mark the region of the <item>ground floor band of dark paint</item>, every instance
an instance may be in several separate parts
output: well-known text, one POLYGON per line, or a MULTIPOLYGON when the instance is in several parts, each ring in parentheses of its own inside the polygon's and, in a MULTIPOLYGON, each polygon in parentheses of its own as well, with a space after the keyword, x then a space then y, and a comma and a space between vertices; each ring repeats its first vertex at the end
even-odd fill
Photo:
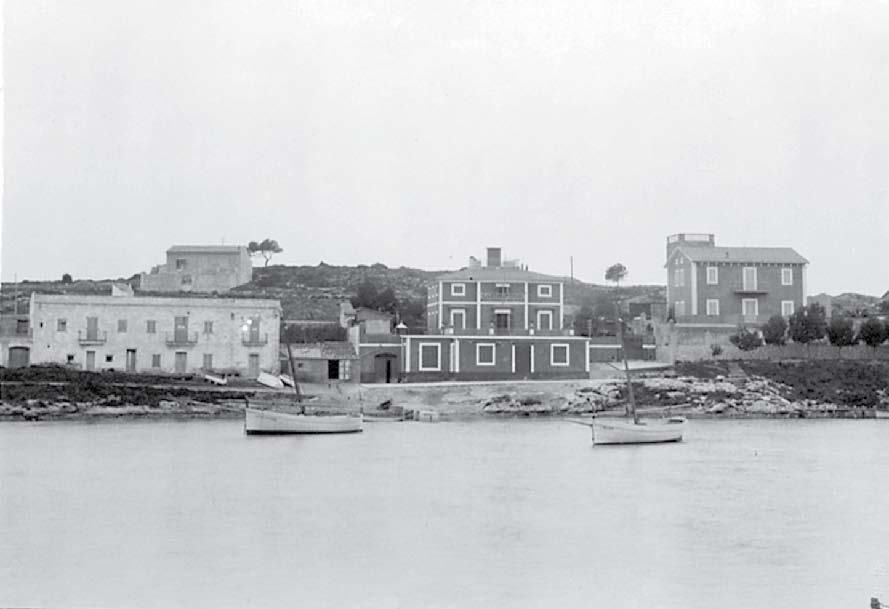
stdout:
POLYGON ((495 336, 412 335, 402 337, 403 354, 402 367, 404 380, 411 382, 450 380, 567 379, 589 377, 589 338, 574 336, 495 336))

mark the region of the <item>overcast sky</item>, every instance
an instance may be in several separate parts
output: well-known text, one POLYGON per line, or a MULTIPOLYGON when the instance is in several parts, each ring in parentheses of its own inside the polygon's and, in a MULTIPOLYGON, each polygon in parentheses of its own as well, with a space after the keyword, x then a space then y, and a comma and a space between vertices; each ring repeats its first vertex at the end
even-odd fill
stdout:
POLYGON ((128 276, 162 262, 171 244, 233 244, 275 237, 286 251, 272 261, 288 264, 383 264, 431 269, 456 269, 487 246, 503 246, 505 257, 522 259, 535 271, 567 275, 572 254, 576 277, 600 283, 609 264, 623 261, 632 283, 665 283, 665 237, 674 232, 713 232, 719 245, 792 246, 810 261, 809 292, 883 294, 889 287, 889 2, 789 2, 536 0, 449 2, 423 0, 276 2, 6 0, 5 4, 4 69, 5 114, 2 279, 128 276))

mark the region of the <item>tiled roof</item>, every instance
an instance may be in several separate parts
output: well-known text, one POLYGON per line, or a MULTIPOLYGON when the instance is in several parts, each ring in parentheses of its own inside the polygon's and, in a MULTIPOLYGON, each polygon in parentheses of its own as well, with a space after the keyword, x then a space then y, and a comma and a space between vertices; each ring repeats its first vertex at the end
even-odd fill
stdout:
MULTIPOLYGON (((352 344, 347 342, 324 341, 326 342, 304 343, 295 343, 291 344, 291 351, 294 359, 353 359, 357 357, 352 344)), ((287 352, 286 345, 281 348, 282 354, 286 356, 287 352)))
POLYGON ((210 245, 206 246, 194 245, 173 245, 166 251, 170 253, 237 253, 247 248, 244 246, 239 246, 233 245, 229 246, 221 245, 210 245))
POLYGON ((559 282, 565 281, 562 278, 529 271, 524 270, 520 268, 502 267, 480 267, 476 268, 466 268, 453 272, 444 274, 437 277, 439 281, 465 280, 472 281, 536 281, 559 282))
POLYGON ((785 247, 697 247, 679 246, 676 251, 680 251, 688 257, 692 262, 728 262, 751 263, 805 264, 809 262, 793 249, 785 247))

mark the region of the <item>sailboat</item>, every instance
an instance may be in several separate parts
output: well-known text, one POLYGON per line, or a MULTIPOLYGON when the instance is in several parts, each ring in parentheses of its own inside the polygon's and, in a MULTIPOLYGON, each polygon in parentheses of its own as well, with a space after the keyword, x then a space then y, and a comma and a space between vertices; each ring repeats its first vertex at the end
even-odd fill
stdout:
POLYGON ((594 418, 591 425, 592 433, 593 445, 623 444, 638 444, 676 442, 681 441, 687 420, 683 417, 672 417, 654 420, 641 420, 637 414, 635 401, 623 337, 622 324, 618 314, 618 334, 627 383, 628 397, 625 419, 606 419, 594 418))
MULTIPOLYGON (((327 413, 307 414, 296 377, 290 344, 287 342, 288 357, 296 400, 287 410, 272 407, 262 408, 256 402, 252 407, 248 398, 245 409, 245 434, 320 434, 361 432, 363 428, 363 414, 335 414, 327 413)), ((330 410, 336 407, 330 404, 330 410)))

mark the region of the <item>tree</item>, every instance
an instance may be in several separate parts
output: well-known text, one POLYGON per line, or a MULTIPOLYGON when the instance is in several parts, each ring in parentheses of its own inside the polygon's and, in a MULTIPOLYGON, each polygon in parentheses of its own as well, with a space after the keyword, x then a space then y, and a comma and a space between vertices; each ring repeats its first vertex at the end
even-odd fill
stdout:
POLYGON ((623 279, 627 276, 628 272, 627 268, 622 263, 616 263, 607 268, 605 276, 606 281, 612 281, 618 286, 623 279))
POLYGON ((807 350, 809 343, 815 340, 819 340, 824 337, 826 330, 826 319, 824 308, 816 302, 808 306, 803 306, 791 315, 789 321, 789 336, 794 342, 807 345, 807 350))
POLYGON ((877 318, 871 317, 866 320, 859 329, 858 338, 875 350, 882 343, 889 338, 889 325, 884 324, 877 318))
POLYGON ((763 346, 763 341, 758 332, 753 331, 743 327, 740 327, 735 335, 729 337, 730 342, 741 350, 744 351, 751 351, 763 346))
POLYGON ((786 341, 787 323, 783 317, 779 315, 773 315, 761 328, 763 338, 766 344, 773 345, 784 345, 786 341))
POLYGON ((261 255, 265 260, 264 266, 268 266, 268 264, 273 255, 279 253, 283 252, 283 248, 281 248, 276 240, 266 238, 261 242, 251 241, 248 245, 248 251, 252 256, 257 255, 261 255))
POLYGON ((70 284, 74 281, 73 280, 72 276, 68 273, 64 273, 62 276, 61 281, 64 284, 70 284))
POLYGON ((371 280, 365 280, 356 288, 356 295, 350 298, 350 302, 354 308, 364 307, 383 312, 394 314, 399 311, 399 302, 392 288, 388 287, 381 291, 378 288, 371 280))
POLYGON ((834 317, 831 321, 827 329, 827 335, 831 344, 838 347, 838 352, 841 358, 841 349, 845 346, 851 346, 857 343, 851 319, 844 317, 834 317))

